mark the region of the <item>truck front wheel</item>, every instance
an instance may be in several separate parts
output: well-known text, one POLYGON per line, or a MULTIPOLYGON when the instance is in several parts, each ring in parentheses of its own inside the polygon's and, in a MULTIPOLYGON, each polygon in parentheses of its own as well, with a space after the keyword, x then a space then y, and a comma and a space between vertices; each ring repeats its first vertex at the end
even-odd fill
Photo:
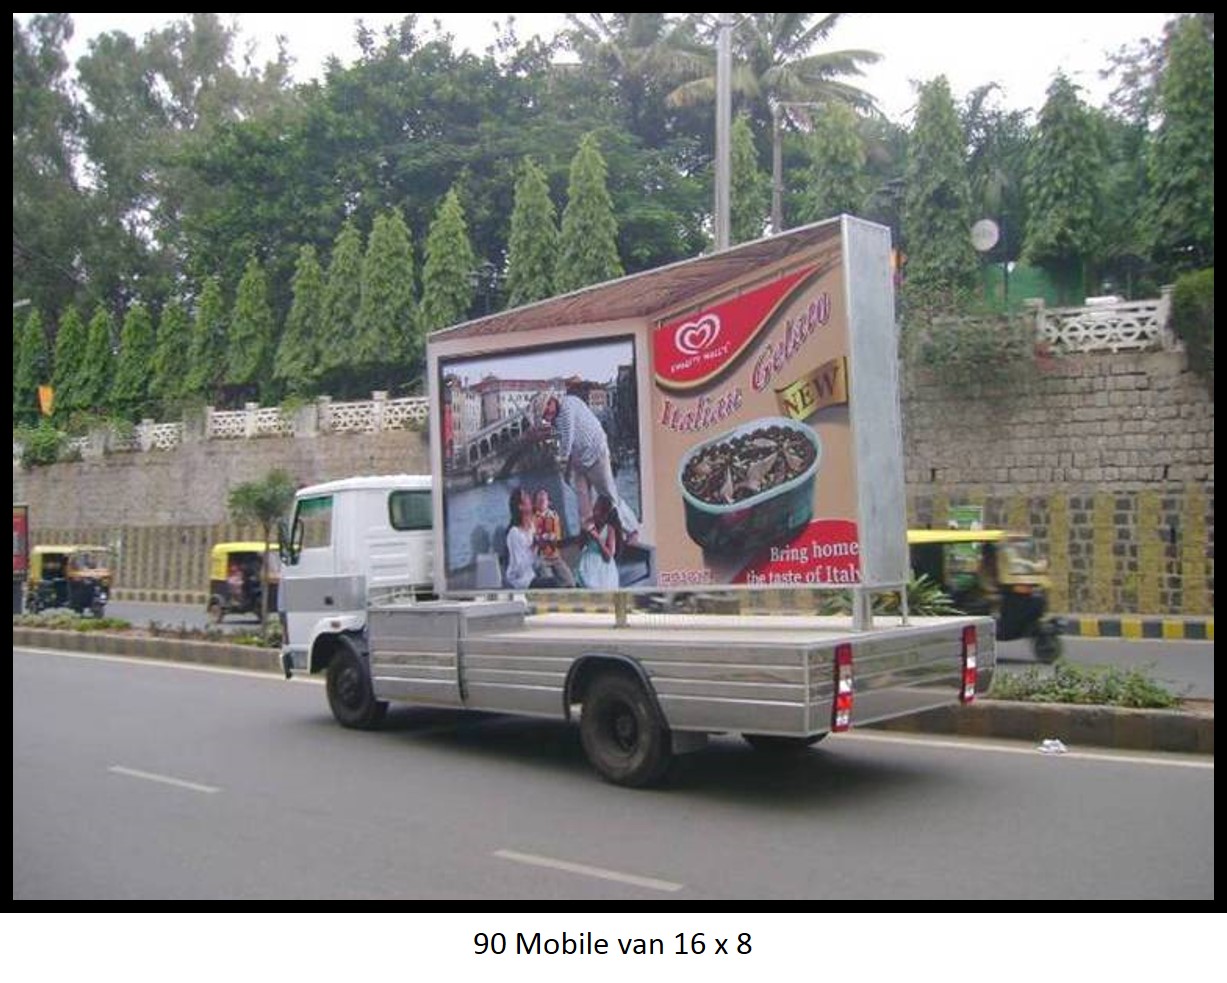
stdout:
POLYGON ((373 729, 379 725, 387 711, 387 703, 379 701, 375 698, 369 671, 364 661, 348 642, 343 641, 329 663, 326 680, 327 695, 331 710, 336 720, 345 727, 359 729, 373 729))
POLYGON ((584 700, 580 726, 582 743, 587 756, 598 773, 612 783, 633 787, 642 787, 660 781, 672 761, 672 744, 670 732, 643 686, 628 675, 620 673, 604 673, 593 681, 584 700))

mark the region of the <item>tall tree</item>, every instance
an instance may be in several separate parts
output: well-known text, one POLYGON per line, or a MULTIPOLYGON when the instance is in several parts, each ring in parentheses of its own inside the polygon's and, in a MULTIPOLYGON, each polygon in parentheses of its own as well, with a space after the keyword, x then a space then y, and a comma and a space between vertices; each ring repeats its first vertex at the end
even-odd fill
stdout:
POLYGON ((253 256, 249 260, 237 290, 226 346, 226 384, 238 388, 245 398, 257 398, 261 391, 270 392, 272 361, 277 341, 274 316, 269 304, 267 280, 261 263, 253 256))
POLYGON ((730 200, 730 230, 732 245, 752 240, 763 236, 770 205, 770 177, 760 169, 751 126, 746 116, 739 114, 731 125, 730 200))
POLYGON ((188 315, 179 301, 172 300, 164 304, 160 316, 151 368, 150 395, 161 403, 163 415, 172 410, 189 392, 186 369, 190 363, 186 357, 190 351, 192 332, 188 315))
POLYGON ((26 317, 14 366, 13 418, 15 422, 34 424, 39 418, 38 386, 47 384, 51 378, 51 354, 41 315, 37 309, 33 309, 26 317))
POLYGON ((187 390, 190 395, 202 397, 215 403, 219 398, 227 367, 226 352, 228 328, 222 287, 219 278, 211 277, 205 283, 197 302, 190 343, 187 371, 187 390))
POLYGON ((73 164, 78 121, 67 78, 68 62, 63 51, 73 33, 70 14, 35 14, 25 29, 13 18, 13 287, 15 299, 30 299, 39 310, 63 310, 75 299, 79 286, 82 231, 88 228, 84 207, 73 164))
POLYGON ((306 245, 301 247, 292 286, 292 303, 276 354, 273 376, 283 392, 296 396, 302 396, 313 392, 319 369, 320 347, 320 330, 324 292, 324 275, 313 246, 306 245))
POLYGON ((53 376, 52 381, 55 393, 55 414, 63 420, 77 410, 84 409, 81 399, 82 376, 85 370, 87 339, 87 328, 75 306, 70 306, 61 317, 55 339, 53 376))
POLYGON ((325 285, 320 333, 319 367, 324 391, 337 395, 348 396, 361 394, 363 380, 355 380, 352 368, 354 362, 353 339, 356 333, 361 293, 363 259, 361 234, 353 220, 347 220, 335 239, 325 285))
MULTIPOLYGON (((882 56, 867 50, 851 49, 813 53, 814 47, 827 40, 845 14, 832 13, 813 23, 814 13, 753 13, 740 17, 732 33, 733 67, 730 88, 752 117, 757 133, 769 134, 772 121, 772 102, 843 102, 867 112, 877 112, 874 100, 869 94, 846 80, 863 74, 861 66, 876 63, 882 56)), ((707 74, 677 87, 669 98, 672 104, 685 105, 716 100, 715 57, 709 53, 707 74)), ((710 53, 719 31, 718 24, 708 18, 701 29, 701 35, 708 40, 710 53)))
POLYGON ((112 316, 103 306, 99 305, 89 323, 79 405, 88 412, 99 415, 110 410, 109 400, 114 372, 115 327, 112 316))
POLYGON ((994 83, 974 89, 965 100, 961 114, 967 150, 967 167, 971 197, 973 222, 985 218, 995 220, 1001 233, 998 243, 985 257, 997 262, 1016 260, 1021 254, 1026 214, 1026 203, 1023 186, 1031 135, 1026 112, 1005 110, 995 102, 1000 88, 994 83))
POLYGON ((417 321, 413 248, 409 231, 399 211, 393 209, 376 217, 362 265, 361 288, 356 336, 353 341, 355 363, 362 367, 370 385, 387 390, 406 383, 407 362, 419 358, 421 350, 417 321))
POLYGON ((1094 253, 1098 240, 1098 217, 1101 199, 1101 183, 1104 161, 1097 126, 1077 94, 1077 87, 1063 75, 1058 75, 1049 87, 1029 156, 1025 180, 1028 203, 1028 212, 1024 244, 1024 259, 1045 267, 1055 276, 1063 301, 1080 303, 1084 292, 1085 261, 1094 253))
POLYGON ((554 292, 554 272, 558 243, 558 232, 555 207, 550 197, 548 183, 543 170, 532 158, 525 158, 516 186, 508 243, 507 280, 509 306, 515 307, 550 297, 554 292))
POLYGON ((477 264, 470 241, 463 208, 454 187, 440 204, 430 228, 425 246, 421 319, 424 332, 429 333, 464 320, 473 302, 475 291, 473 277, 477 264))
POLYGON ((588 134, 582 139, 571 164, 567 203, 562 218, 559 260, 555 275, 556 290, 563 293, 574 291, 588 285, 621 276, 624 271, 618 253, 617 236, 618 228, 607 186, 607 170, 594 134, 588 134))
POLYGON ((1159 108, 1162 120, 1152 142, 1149 168, 1152 188, 1150 212, 1155 241, 1155 253, 1171 274, 1214 264, 1214 53, 1212 36, 1199 16, 1181 17, 1171 30, 1167 63, 1159 89, 1159 108))
POLYGON ((138 302, 133 304, 126 313, 121 331, 119 349, 111 392, 110 403, 114 411, 131 420, 139 419, 149 408, 149 389, 150 369, 155 349, 155 337, 152 317, 144 306, 138 302))
POLYGON ((903 219, 903 245, 907 258, 904 274, 904 298, 912 307, 953 309, 964 303, 975 284, 978 262, 970 240, 970 192, 963 154, 963 133, 946 78, 941 76, 922 85, 909 149, 903 219))
POLYGON ((800 195, 802 223, 815 222, 844 213, 861 215, 868 194, 865 145, 859 131, 859 121, 854 110, 842 103, 831 103, 816 114, 813 131, 808 142, 811 163, 806 172, 805 186, 800 195))

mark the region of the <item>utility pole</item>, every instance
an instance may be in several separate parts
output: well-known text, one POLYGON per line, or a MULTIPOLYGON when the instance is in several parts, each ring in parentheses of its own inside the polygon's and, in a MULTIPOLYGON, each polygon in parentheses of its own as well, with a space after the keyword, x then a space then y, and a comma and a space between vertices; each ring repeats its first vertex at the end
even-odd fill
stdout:
POLYGON ((720 13, 718 17, 718 34, 716 76, 717 95, 716 106, 716 157, 714 223, 717 252, 729 248, 730 230, 730 153, 731 99, 731 35, 733 24, 731 13, 720 13))

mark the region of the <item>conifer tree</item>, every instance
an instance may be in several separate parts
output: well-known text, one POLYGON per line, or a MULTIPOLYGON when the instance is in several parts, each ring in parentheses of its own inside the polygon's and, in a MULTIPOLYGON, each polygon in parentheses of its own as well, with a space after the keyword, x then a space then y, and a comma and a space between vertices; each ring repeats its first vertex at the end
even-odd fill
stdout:
POLYGON ((757 153, 749 120, 744 114, 738 114, 731 127, 730 200, 730 242, 735 244, 760 238, 763 234, 770 205, 770 177, 759 169, 757 153))
POLYGON ((619 277, 624 271, 619 256, 617 244, 617 224, 607 186, 607 169, 593 133, 583 138, 571 164, 567 203, 562 218, 559 261, 555 273, 555 287, 560 294, 573 291, 588 285, 619 277))
POLYGON ((192 329, 188 363, 187 390, 189 394, 215 401, 219 396, 226 369, 226 351, 227 325, 221 283, 217 277, 211 277, 206 282, 197 303, 197 309, 192 329))
POLYGON ((913 308, 940 308, 948 311, 964 305, 974 287, 978 271, 978 260, 970 239, 971 216, 970 187, 963 151, 963 132, 946 77, 940 76, 921 87, 907 164, 902 236, 907 257, 904 273, 904 297, 913 308))
POLYGON ((51 378, 50 348, 43 326, 41 314, 34 308, 26 317, 14 363, 13 417, 15 422, 32 424, 38 421, 40 414, 38 395, 38 386, 47 384, 51 378))
POLYGON ((423 329, 426 334, 464 320, 473 302, 474 284, 472 277, 476 264, 462 207, 454 186, 439 205, 427 237, 423 270, 423 291, 421 315, 423 329))
POLYGON ((163 306, 157 332, 153 357, 151 365, 150 396, 161 403, 162 412, 165 416, 172 405, 177 403, 188 394, 187 377, 185 370, 185 355, 189 352, 191 340, 191 328, 187 314, 181 303, 172 299, 163 306))
POLYGON ((526 158, 516 185, 508 246, 507 284, 509 293, 508 305, 513 307, 548 298, 554 294, 554 271, 558 246, 558 233, 555 207, 551 199, 545 173, 531 158, 526 158))
POLYGON ((313 246, 305 245, 300 250, 292 285, 292 301, 285 328, 275 358, 274 377, 283 392, 301 397, 313 391, 319 372, 320 332, 324 291, 324 275, 313 246))
POLYGON ((404 383, 407 372, 407 362, 417 360, 421 350, 416 323, 413 249, 410 233, 399 212, 393 209, 384 214, 376 216, 362 264, 357 330, 353 345, 353 359, 367 385, 387 390, 404 383))
POLYGON ((346 396, 360 392, 362 382, 353 378, 353 341, 356 330, 361 293, 362 258, 362 237, 352 219, 347 220, 335 239, 325 284, 320 332, 319 367, 323 389, 326 394, 346 396))
POLYGON ((1156 258, 1172 273, 1214 264, 1214 49, 1205 21, 1196 14, 1178 19, 1171 32, 1168 59, 1159 88, 1159 107, 1163 118, 1151 144, 1149 170, 1151 186, 1150 211, 1156 258))
POLYGON ((1058 282, 1063 302, 1082 303, 1085 259, 1096 250, 1104 161, 1090 113, 1078 97, 1076 85, 1060 74, 1048 88, 1046 103, 1042 107, 1024 177, 1028 207, 1022 258, 1049 269, 1058 282))
POLYGON ((267 283, 263 267, 253 256, 248 261, 238 288, 229 328, 226 350, 227 361, 226 384, 238 387, 247 398, 256 398, 261 391, 271 391, 272 360, 276 342, 274 318, 268 299, 267 283))
POLYGON ((128 310, 124 318, 110 400, 112 408, 129 420, 138 420, 149 408, 149 376, 155 348, 153 321, 147 309, 141 303, 134 303, 128 310))
POLYGON ((109 312, 100 305, 89 323, 86 346, 86 354, 83 362, 80 407, 88 412, 99 414, 107 412, 110 408, 108 403, 114 371, 114 322, 109 312))
POLYGON ((83 408, 80 402, 81 377, 83 372, 87 341, 87 327, 74 305, 70 306, 61 317, 55 341, 52 383, 54 388, 55 415, 63 420, 75 410, 83 408))
POLYGON ((831 102, 817 114, 808 144, 811 160, 806 176, 805 188, 800 196, 802 223, 821 221, 844 213, 861 214, 867 195, 865 146, 858 129, 858 119, 854 110, 844 103, 831 102))

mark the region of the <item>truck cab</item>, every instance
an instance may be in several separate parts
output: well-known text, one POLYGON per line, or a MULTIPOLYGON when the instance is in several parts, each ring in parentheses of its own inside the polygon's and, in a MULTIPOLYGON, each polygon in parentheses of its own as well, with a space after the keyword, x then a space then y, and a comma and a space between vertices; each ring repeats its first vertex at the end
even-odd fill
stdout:
POLYGON ((366 608, 373 597, 415 600, 433 597, 431 479, 429 475, 398 475, 353 477, 306 487, 297 492, 292 516, 281 537, 282 575, 278 605, 283 627, 282 664, 288 676, 294 669, 313 673, 325 670, 338 644, 365 651, 366 608))

